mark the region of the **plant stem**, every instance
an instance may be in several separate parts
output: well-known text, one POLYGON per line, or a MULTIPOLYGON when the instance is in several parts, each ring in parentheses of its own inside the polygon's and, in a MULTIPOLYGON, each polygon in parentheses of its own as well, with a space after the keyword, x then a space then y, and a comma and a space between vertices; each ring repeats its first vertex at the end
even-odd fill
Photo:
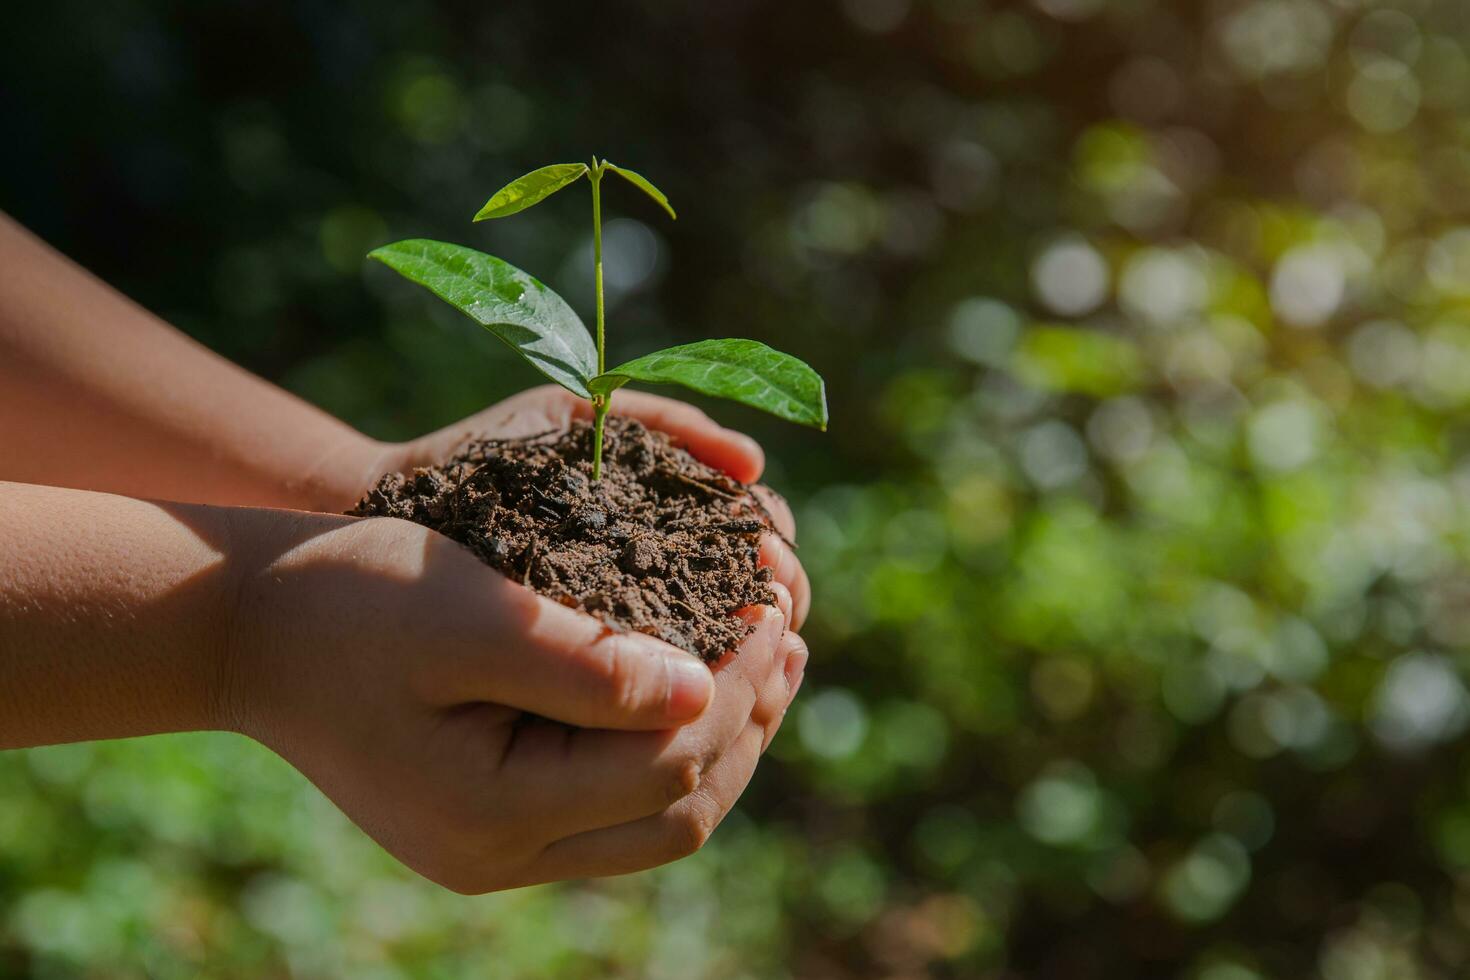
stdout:
POLYGON ((594 439, 593 462, 593 481, 600 481, 604 434, 604 425, 609 406, 609 400, 603 396, 595 396, 594 401, 594 439))
POLYGON ((596 344, 598 356, 598 374, 605 372, 605 311, 603 277, 602 238, 600 207, 600 181, 603 171, 603 165, 596 162, 594 157, 594 165, 589 175, 592 188, 594 244, 594 264, 596 303, 596 344))
MULTIPOLYGON (((596 344, 599 374, 605 373, 605 308, 603 279, 602 236, 600 209, 600 180, 605 166, 594 157, 589 174, 592 190, 593 212, 595 292, 596 296, 596 344)), ((593 403, 595 419, 594 432, 593 481, 600 481, 603 443, 604 421, 609 409, 609 396, 594 396, 593 403)))

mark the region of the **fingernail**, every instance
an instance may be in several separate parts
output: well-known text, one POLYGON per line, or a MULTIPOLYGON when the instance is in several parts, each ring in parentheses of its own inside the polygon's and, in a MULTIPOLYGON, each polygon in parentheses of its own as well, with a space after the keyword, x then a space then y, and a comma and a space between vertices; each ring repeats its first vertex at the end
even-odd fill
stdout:
POLYGON ((777 605, 785 621, 788 628, 792 620, 793 611, 791 594, 785 586, 778 582, 774 582, 769 586, 776 597, 777 605))
POLYGON ((670 718, 681 720, 691 719, 701 713, 707 705, 713 695, 713 678, 708 668, 701 662, 690 655, 667 658, 669 686, 667 701, 667 712, 670 718))

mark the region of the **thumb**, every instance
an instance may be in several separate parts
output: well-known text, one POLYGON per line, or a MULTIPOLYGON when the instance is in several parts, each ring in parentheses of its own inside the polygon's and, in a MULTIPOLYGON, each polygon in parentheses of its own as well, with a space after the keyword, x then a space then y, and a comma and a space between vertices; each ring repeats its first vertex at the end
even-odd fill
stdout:
POLYGON ((503 637, 472 682, 476 696, 580 727, 611 729, 663 729, 682 725, 701 715, 713 695, 714 684, 710 669, 693 655, 647 635, 635 632, 614 632, 599 620, 528 592, 534 602, 526 604, 525 619, 503 637))

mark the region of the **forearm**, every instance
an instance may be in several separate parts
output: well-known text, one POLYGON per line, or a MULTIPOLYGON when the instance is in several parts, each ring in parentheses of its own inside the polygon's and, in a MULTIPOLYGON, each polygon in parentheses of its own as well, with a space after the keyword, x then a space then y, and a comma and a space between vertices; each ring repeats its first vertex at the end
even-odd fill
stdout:
POLYGON ((346 425, 205 349, 113 290, 0 213, 0 447, 0 478, 150 497, 210 503, 342 510, 368 481, 382 448, 346 425))
POLYGON ((228 510, 184 504, 156 504, 112 495, 0 482, 0 749, 72 741, 221 727, 222 678, 233 600, 228 510))

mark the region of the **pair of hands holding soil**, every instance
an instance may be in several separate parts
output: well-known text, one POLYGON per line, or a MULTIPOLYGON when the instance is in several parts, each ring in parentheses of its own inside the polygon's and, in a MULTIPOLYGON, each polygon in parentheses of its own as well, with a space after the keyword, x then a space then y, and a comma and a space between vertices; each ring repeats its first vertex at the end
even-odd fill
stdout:
MULTIPOLYGON (((746 610, 752 630, 737 652, 712 666, 642 633, 620 633, 512 582, 452 542, 414 523, 340 516, 380 474, 444 458, 468 435, 516 437, 568 426, 588 405, 555 387, 533 389, 438 433, 402 446, 377 443, 207 352, 77 268, 0 215, 0 443, 15 449, 1 463, 0 514, 0 748, 197 729, 227 729, 250 735, 287 758, 391 853, 422 874, 457 891, 480 892, 552 880, 623 873, 661 864, 697 849, 741 794, 799 687, 808 652, 797 634, 811 599, 806 577, 790 548, 775 535, 765 537, 761 557, 773 569, 778 606, 746 610)), ((670 434, 698 458, 745 483, 760 477, 760 447, 681 402, 621 391, 615 410, 670 434)), ((762 495, 781 535, 795 540, 790 512, 778 497, 762 495)))
MULTIPOLYGON (((440 535, 412 523, 371 518, 322 531, 319 520, 304 521, 266 549, 277 556, 251 576, 242 599, 242 662, 232 665, 231 700, 244 708, 233 726, 279 750, 404 863, 455 890, 482 891, 550 880, 622 873, 665 863, 698 849, 746 786, 801 683, 807 652, 798 634, 811 593, 791 549, 773 535, 764 539, 780 608, 754 607, 747 612, 755 632, 712 670, 692 656, 638 632, 614 633, 592 618, 517 585, 440 535), (327 648, 348 652, 352 668, 319 653, 327 648)), ((530 390, 419 445, 394 450, 386 470, 442 456, 467 432, 507 437, 564 428, 586 404, 554 386, 530 390)), ((758 476, 763 461, 758 447, 677 401, 621 392, 618 410, 677 436, 695 455, 747 481, 758 476)), ((788 539, 795 533, 789 510, 772 494, 766 502, 788 539)))

